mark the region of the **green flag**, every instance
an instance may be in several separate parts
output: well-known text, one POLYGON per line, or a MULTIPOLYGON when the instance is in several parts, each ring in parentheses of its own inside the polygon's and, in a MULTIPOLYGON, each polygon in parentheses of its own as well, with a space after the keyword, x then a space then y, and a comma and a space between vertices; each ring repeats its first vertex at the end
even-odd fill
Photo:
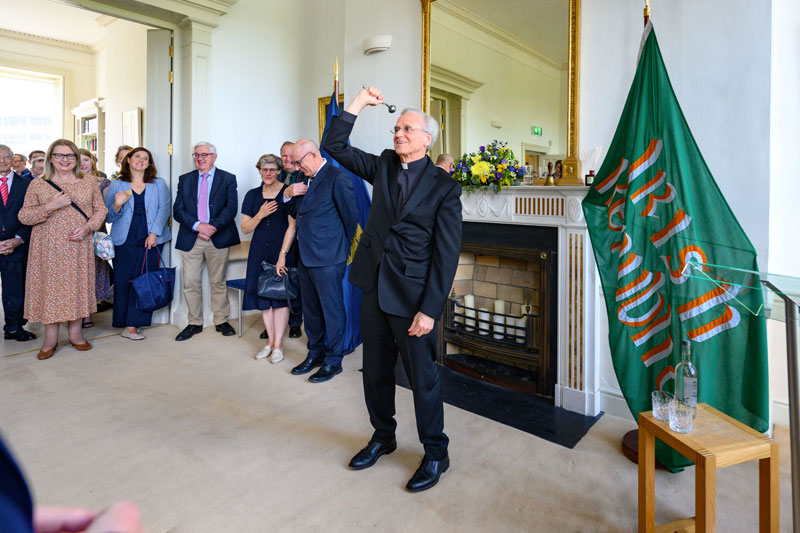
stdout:
MULTIPOLYGON (((657 389, 674 392, 675 367, 680 360, 681 340, 692 339, 692 358, 699 372, 699 399, 763 433, 768 425, 768 373, 765 318, 748 311, 761 309, 762 297, 760 290, 744 289, 722 278, 716 284, 688 274, 687 263, 692 262, 758 270, 755 250, 732 212, 710 172, 689 129, 672 88, 652 26, 647 23, 636 73, 611 145, 583 205, 601 281, 609 319, 609 342, 614 368, 627 403, 634 416, 651 409, 650 393, 657 389)), ((656 451, 657 458, 673 471, 691 463, 659 442, 656 451)))

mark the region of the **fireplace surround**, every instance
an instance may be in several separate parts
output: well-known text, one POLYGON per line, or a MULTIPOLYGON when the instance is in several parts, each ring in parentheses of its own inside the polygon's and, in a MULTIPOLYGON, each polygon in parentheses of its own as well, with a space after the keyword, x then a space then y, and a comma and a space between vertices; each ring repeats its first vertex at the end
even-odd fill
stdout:
POLYGON ((587 192, 587 188, 566 186, 509 187, 497 193, 474 193, 462 195, 462 214, 464 222, 466 251, 475 243, 470 225, 484 226, 482 235, 495 235, 506 226, 532 226, 545 231, 520 232, 523 248, 537 250, 545 245, 552 245, 552 270, 551 283, 555 300, 554 324, 549 324, 551 352, 549 356, 554 382, 552 386, 552 401, 557 406, 586 415, 595 416, 599 411, 598 384, 593 337, 595 328, 591 321, 597 292, 595 269, 586 226, 580 203, 587 192))

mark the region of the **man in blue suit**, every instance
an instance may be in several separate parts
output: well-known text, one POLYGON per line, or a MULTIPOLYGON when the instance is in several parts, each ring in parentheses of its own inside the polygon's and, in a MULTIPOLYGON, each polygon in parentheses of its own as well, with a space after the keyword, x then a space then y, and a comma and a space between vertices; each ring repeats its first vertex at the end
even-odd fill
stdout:
POLYGON ((225 280, 228 260, 228 248, 241 243, 235 221, 238 210, 237 184, 235 175, 215 167, 217 155, 215 146, 207 141, 194 145, 192 157, 197 170, 180 176, 173 212, 174 218, 180 225, 175 247, 181 251, 183 270, 183 289, 188 311, 188 325, 175 339, 182 342, 203 331, 202 272, 203 263, 207 263, 210 286, 211 302, 216 330, 224 336, 231 336, 235 334, 233 327, 227 322, 230 308, 225 280))
POLYGON ((297 239, 300 259, 299 278, 306 335, 308 339, 308 354, 305 360, 290 371, 296 375, 306 374, 316 367, 321 367, 308 381, 315 383, 327 381, 342 371, 341 362, 343 356, 346 315, 342 285, 345 269, 358 219, 358 209, 350 178, 346 173, 330 164, 322 157, 316 144, 308 139, 299 139, 292 148, 292 159, 306 179, 286 189, 286 198, 293 198, 286 206, 297 221, 297 239))
POLYGON ((15 173, 12 169, 13 152, 8 146, 0 145, 0 221, 2 225, 0 232, 0 279, 2 283, 2 300, 5 318, 4 338, 8 340, 27 341, 37 338, 34 334, 22 328, 27 321, 23 318, 27 259, 31 228, 20 223, 18 217, 30 180, 15 173))

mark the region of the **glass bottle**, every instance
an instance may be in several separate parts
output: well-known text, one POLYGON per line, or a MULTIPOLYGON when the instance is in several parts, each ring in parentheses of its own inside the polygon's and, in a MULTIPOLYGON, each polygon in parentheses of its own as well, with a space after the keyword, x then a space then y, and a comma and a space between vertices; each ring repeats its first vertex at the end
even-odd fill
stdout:
POLYGON ((696 417, 698 390, 698 373, 697 369, 691 360, 691 341, 687 339, 682 341, 681 362, 675 367, 676 383, 676 398, 692 406, 693 419, 696 417))

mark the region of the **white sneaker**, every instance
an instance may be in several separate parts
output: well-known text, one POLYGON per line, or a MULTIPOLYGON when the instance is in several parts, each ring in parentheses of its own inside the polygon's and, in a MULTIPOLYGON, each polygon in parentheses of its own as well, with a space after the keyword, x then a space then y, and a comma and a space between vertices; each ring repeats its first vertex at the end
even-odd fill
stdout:
POLYGON ((269 356, 272 351, 271 347, 267 346, 266 346, 254 356, 256 360, 260 359, 263 359, 269 356))
POLYGON ((281 361, 285 358, 281 349, 276 349, 272 351, 270 360, 273 364, 281 361))

